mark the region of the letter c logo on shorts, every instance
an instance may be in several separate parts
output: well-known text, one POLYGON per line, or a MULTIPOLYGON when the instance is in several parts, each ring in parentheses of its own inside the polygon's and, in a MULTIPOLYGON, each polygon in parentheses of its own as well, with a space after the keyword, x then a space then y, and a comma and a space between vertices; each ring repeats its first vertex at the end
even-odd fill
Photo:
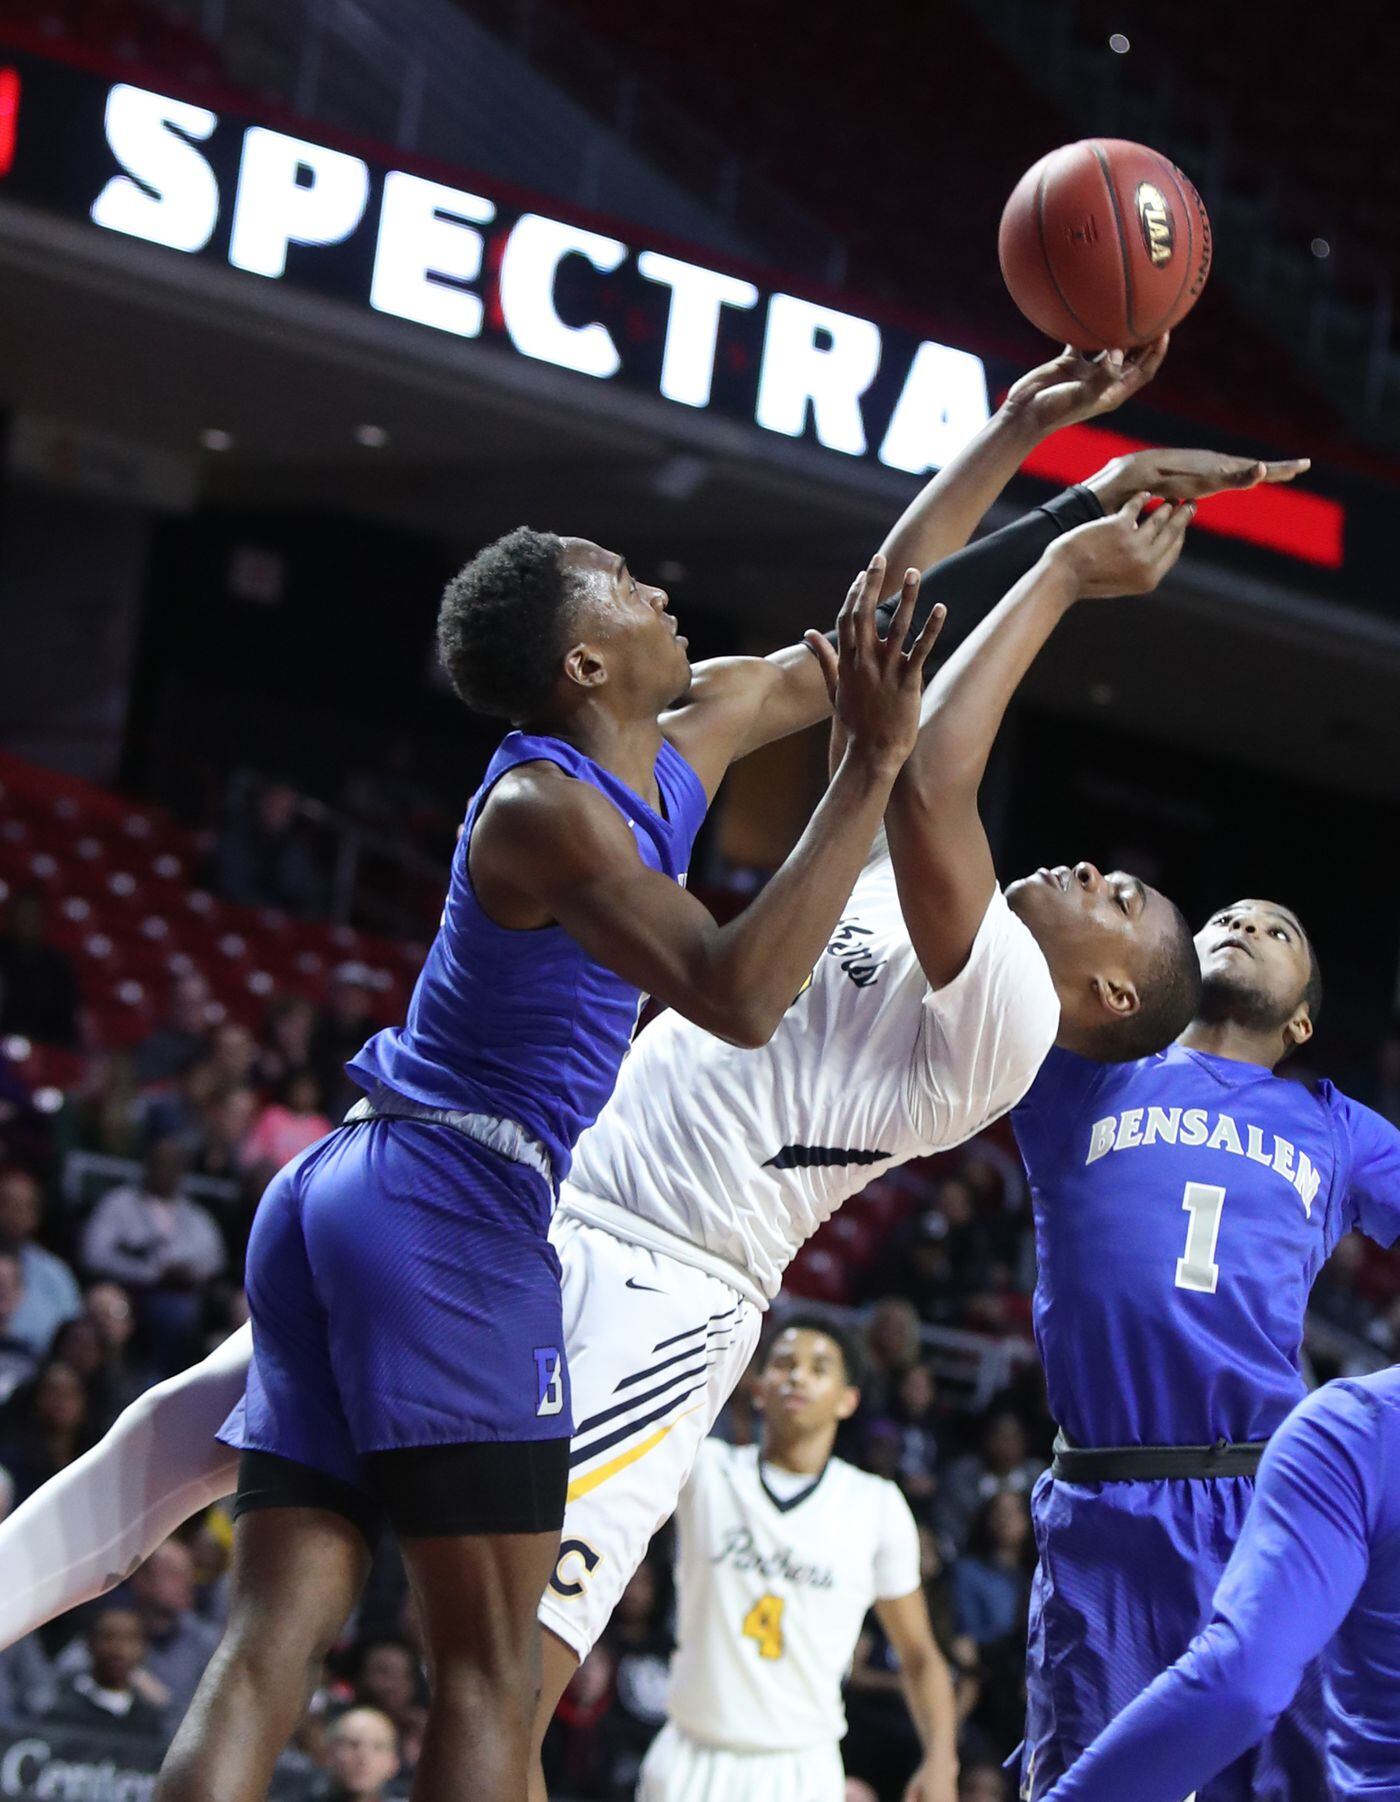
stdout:
POLYGON ((587 1579, 593 1573, 600 1561, 600 1554, 586 1542, 579 1539, 570 1539, 563 1542, 549 1586, 559 1595, 568 1598, 576 1598, 584 1592, 587 1579), (572 1558, 577 1558, 583 1566, 583 1576, 566 1577, 566 1562, 572 1558))
POLYGON ((537 1417, 548 1417, 562 1414, 564 1404, 562 1355, 558 1347, 536 1347, 534 1351, 537 1379, 537 1417))

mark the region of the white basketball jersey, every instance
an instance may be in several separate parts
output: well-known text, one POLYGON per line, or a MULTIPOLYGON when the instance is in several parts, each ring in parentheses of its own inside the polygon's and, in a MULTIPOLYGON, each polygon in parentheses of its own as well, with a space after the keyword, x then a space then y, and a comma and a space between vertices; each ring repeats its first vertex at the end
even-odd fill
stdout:
POLYGON ((1020 1101, 1054 1042, 1060 1007, 1047 962, 1029 931, 994 890, 966 966, 950 984, 930 991, 903 922, 892 866, 883 859, 868 866, 811 977, 764 1048, 727 1045, 670 1010, 642 1032, 622 1066, 617 1087, 599 1119, 579 1140, 559 1207, 611 1232, 649 1244, 643 1229, 649 1224, 746 1276, 759 1306, 774 1296, 795 1253, 841 1203, 891 1166, 962 1143, 1020 1101))
POLYGON ((837 1742, 846 1731, 841 1689, 866 1614, 875 1602, 907 1596, 920 1587, 919 1536, 908 1505, 895 1485, 833 1457, 819 1476, 786 1500, 764 1480, 757 1447, 736 1448, 712 1439, 705 1442, 677 1507, 678 1649, 672 1662, 669 1719, 699 1742, 740 1751, 795 1751, 837 1742))

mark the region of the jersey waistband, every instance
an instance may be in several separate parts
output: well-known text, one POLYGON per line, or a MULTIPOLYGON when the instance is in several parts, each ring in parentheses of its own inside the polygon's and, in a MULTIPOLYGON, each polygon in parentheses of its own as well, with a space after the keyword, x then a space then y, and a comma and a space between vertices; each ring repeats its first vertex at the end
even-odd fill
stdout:
POLYGON ((759 1310, 767 1312, 770 1302, 746 1269, 614 1203, 581 1190, 567 1180, 561 1189, 556 1213, 601 1229, 622 1240, 696 1268, 726 1284, 759 1310))
POLYGON ((415 1102, 381 1086, 354 1103, 345 1115, 345 1123, 350 1124, 378 1118, 400 1118, 423 1123, 443 1125, 510 1160, 536 1171, 554 1189, 552 1161, 546 1146, 516 1122, 504 1117, 436 1108, 415 1102))
POLYGON ((1056 1479, 1077 1483, 1147 1481, 1181 1479, 1216 1479, 1255 1475, 1268 1442, 1229 1443, 1223 1439, 1212 1445, 1081 1448, 1072 1446, 1061 1429, 1056 1436, 1051 1473, 1056 1479))

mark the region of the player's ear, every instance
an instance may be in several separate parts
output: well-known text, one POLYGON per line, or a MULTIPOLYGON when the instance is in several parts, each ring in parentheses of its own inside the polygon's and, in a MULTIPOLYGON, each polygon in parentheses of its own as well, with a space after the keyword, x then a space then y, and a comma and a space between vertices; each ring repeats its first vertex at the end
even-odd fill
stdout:
POLYGON ((1141 1006, 1141 998, 1135 983, 1129 978, 1117 978, 1095 973, 1089 981, 1097 1004, 1116 1019, 1124 1019, 1137 1012, 1141 1006))
POLYGON ((607 675, 605 663, 600 653, 587 643, 578 643, 569 648, 563 659, 564 673, 568 680, 584 688, 597 688, 605 682, 607 675))
POLYGON ((1303 1003, 1284 1027, 1284 1039, 1288 1050, 1295 1050, 1308 1043, 1314 1033, 1314 1027, 1306 1003, 1303 1003))
POLYGON ((843 1422, 850 1419, 855 1413, 860 1404, 860 1389, 848 1383, 844 1388, 836 1410, 837 1419, 843 1422))

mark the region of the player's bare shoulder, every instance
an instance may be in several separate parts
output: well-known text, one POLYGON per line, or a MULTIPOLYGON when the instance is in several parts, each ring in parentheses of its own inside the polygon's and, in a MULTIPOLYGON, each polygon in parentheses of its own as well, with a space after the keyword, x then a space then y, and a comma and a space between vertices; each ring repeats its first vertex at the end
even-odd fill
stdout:
POLYGON ((554 882, 562 874, 580 877, 607 861, 627 856, 632 849, 630 837, 617 811, 599 791, 551 762, 543 759, 514 766, 491 789, 473 822, 468 855, 468 872, 479 902, 496 924, 515 930, 534 930, 551 923, 551 914, 539 901, 538 875, 544 870, 554 882))

